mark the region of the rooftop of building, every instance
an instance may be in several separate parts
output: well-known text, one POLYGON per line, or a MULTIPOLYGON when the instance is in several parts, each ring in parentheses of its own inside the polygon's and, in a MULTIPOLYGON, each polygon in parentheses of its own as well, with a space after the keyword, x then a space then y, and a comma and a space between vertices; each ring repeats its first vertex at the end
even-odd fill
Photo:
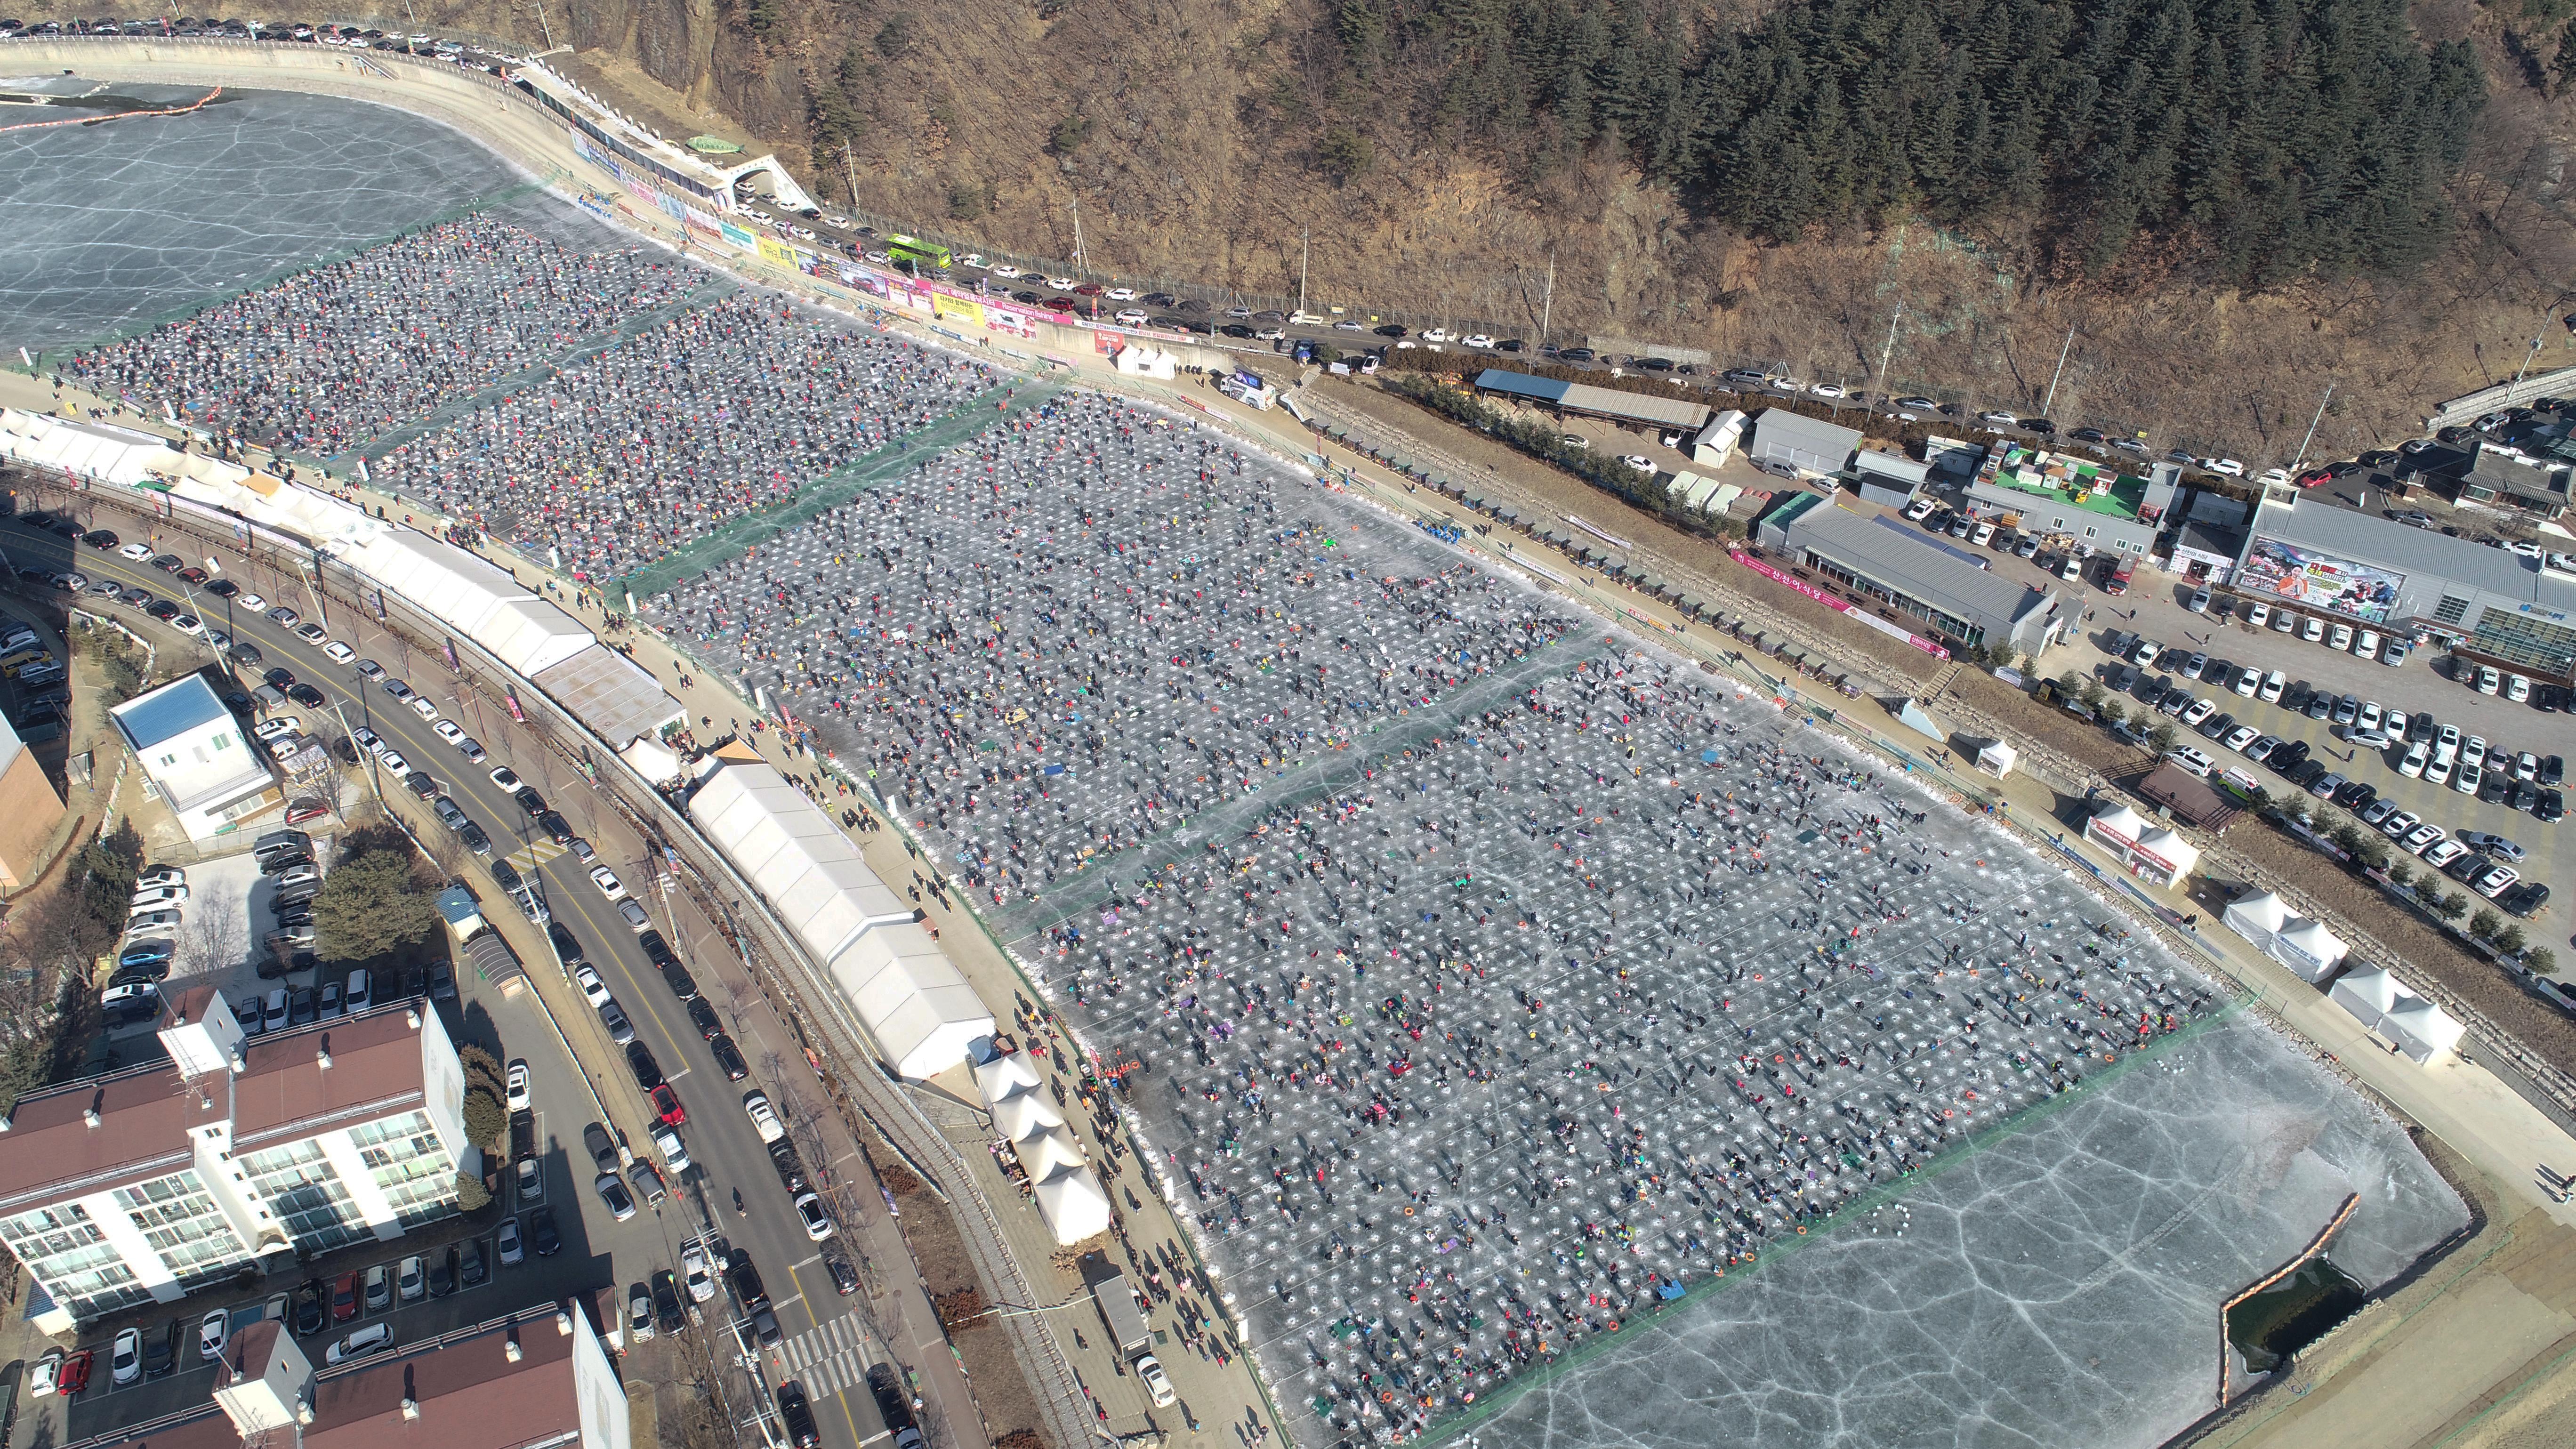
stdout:
POLYGON ((1696 430, 1709 419, 1710 408, 1688 401, 1518 373, 1506 369, 1486 368, 1475 379, 1475 387, 1554 405, 1565 410, 1696 430))
POLYGON ((1977 479, 2009 492, 2050 500, 2093 515, 2133 521, 2139 517, 2149 485, 2146 479, 2119 473, 2116 468, 2083 458, 2009 445, 1977 479))
POLYGON ((2545 570, 2539 558, 2528 559, 2499 548, 2316 501, 2301 504, 2276 492, 2257 510, 2249 529, 2251 539, 2271 538, 2345 559, 2382 566, 2393 572, 2460 583, 2501 598, 2564 612, 2576 612, 2576 578, 2545 570))
MULTIPOLYGON (((540 1307, 526 1314, 489 1320, 412 1347, 337 1368, 318 1368, 314 1379, 311 1423, 300 1425, 293 1441, 302 1449, 372 1449, 408 1444, 446 1449, 530 1449, 578 1441, 581 1425, 573 1361, 577 1341, 540 1307), (508 1348, 515 1341, 519 1352, 514 1362, 508 1348)), ((245 1436, 219 1404, 210 1398, 205 1405, 80 1442, 75 1449, 240 1449, 245 1436)), ((577 1309, 572 1333, 597 1332, 586 1306, 577 1309)), ((235 1336, 256 1339, 263 1324, 235 1336)), ((246 1380, 257 1373, 245 1362, 239 1372, 246 1380)))
POLYGON ((1858 447, 1863 437, 1862 431, 1778 407, 1771 407, 1754 414, 1752 420, 1757 443, 1787 442, 1813 452, 1828 455, 1849 453, 1858 447))
POLYGON ((201 673, 191 673, 112 708, 111 714, 130 745, 139 754, 153 746, 181 736, 208 723, 228 718, 230 712, 201 673))
MULTIPOLYGON (((0 1140, 0 1215, 126 1185, 175 1171, 191 1160, 190 1132, 230 1118, 237 1151, 417 1107, 424 1093, 422 1048, 409 1003, 391 1003, 364 1013, 251 1037, 242 1044, 243 1070, 191 1083, 168 1060, 67 1083, 21 1097, 0 1140)), ((193 993, 172 1003, 174 1010, 203 1010, 193 993)))
POLYGON ((1817 497, 1814 506, 1784 511, 1778 518, 1802 542, 1886 586, 1962 617, 2017 620, 2052 597, 2048 592, 2030 588, 1939 549, 1906 530, 1881 527, 1873 520, 1817 497))

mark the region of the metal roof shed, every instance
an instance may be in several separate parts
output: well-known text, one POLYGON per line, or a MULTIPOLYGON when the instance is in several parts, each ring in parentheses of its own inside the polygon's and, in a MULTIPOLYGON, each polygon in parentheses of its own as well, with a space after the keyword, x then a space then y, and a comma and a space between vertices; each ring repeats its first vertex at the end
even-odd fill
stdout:
POLYGON ((1861 432, 1774 407, 1755 415, 1751 456, 1758 462, 1779 462, 1813 474, 1837 474, 1847 466, 1862 437, 1861 432))

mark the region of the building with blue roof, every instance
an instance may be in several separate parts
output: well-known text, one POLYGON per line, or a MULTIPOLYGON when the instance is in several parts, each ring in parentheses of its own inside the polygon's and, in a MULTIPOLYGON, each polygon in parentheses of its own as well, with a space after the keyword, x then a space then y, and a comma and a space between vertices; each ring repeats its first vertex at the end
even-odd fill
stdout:
POLYGON ((190 674, 111 709, 110 716, 143 770, 154 792, 170 809, 192 842, 219 836, 283 804, 283 791, 268 761, 202 674, 190 674))

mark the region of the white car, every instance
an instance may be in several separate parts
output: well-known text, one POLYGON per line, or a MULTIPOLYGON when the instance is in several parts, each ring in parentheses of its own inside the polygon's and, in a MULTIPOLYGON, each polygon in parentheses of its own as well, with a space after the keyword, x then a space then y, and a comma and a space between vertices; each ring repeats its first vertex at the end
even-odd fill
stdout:
POLYGON ((1847 396, 1846 390, 1841 386, 1829 383, 1820 382, 1808 388, 1811 395, 1828 399, 1840 399, 1847 396))
POLYGON ((809 1191, 796 1196, 794 1205, 810 1241, 821 1242, 833 1236, 835 1228, 818 1195, 809 1191))
POLYGON ((149 545, 141 542, 123 544, 117 551, 119 556, 130 561, 143 561, 153 557, 153 550, 149 545))
POLYGON ((661 1153, 670 1172, 675 1176, 686 1173, 692 1165, 683 1140, 677 1131, 666 1124, 658 1124, 653 1127, 651 1135, 657 1149, 661 1153))
POLYGON ((513 1112, 529 1110, 531 1104, 530 1069, 525 1059, 514 1059, 507 1064, 505 1075, 505 1098, 507 1107, 513 1112))
POLYGON ((594 868, 589 872, 589 877, 598 890, 610 901, 624 900, 629 894, 620 880, 609 867, 602 865, 594 868))
POLYGON ((2195 748, 2185 746, 2168 752, 2164 758, 2199 778, 2206 779, 2211 773, 2215 763, 2209 757, 2195 748))
POLYGON ((714 1297, 716 1289, 703 1248, 694 1240, 684 1245, 681 1255, 682 1275, 691 1301, 703 1303, 714 1297))
POLYGON ((2214 700, 2198 699, 2182 715, 2182 722, 2187 726, 2196 727, 2217 712, 2218 705, 2214 700))
POLYGON ((1464 340, 1464 344, 1470 348, 1491 350, 1494 346, 1496 340, 1489 334, 1478 333, 1468 335, 1464 340))
POLYGON ((464 737, 464 730, 452 721, 442 718, 431 723, 432 732, 444 741, 452 745, 464 737))
POLYGON ((408 760, 397 751, 387 748, 379 757, 382 768, 398 778, 408 775, 411 769, 408 760))
POLYGON ((524 783, 508 767, 497 767, 489 772, 489 777, 494 785, 504 791, 513 793, 524 783))
POLYGON ((388 1349, 394 1345, 393 1332, 389 1324, 378 1322, 357 1330, 331 1345, 326 1351, 326 1365, 333 1366, 388 1349))
POLYGON ((596 970, 586 962, 574 968, 574 979, 589 1003, 595 1007, 602 1005, 612 999, 611 994, 596 970))
POLYGON ((356 658, 353 648, 342 642, 334 640, 324 644, 322 652, 336 663, 346 665, 352 663, 356 658))
POLYGON ((2421 740, 2411 744, 2397 766, 2398 772, 2406 778, 2422 778, 2429 762, 2430 751, 2428 745, 2421 740))
POLYGON ((265 599, 257 594, 246 592, 235 597, 234 603, 240 609, 264 614, 268 607, 265 599))
POLYGON ((1631 469, 1650 475, 1656 471, 1656 466, 1651 458, 1644 455, 1623 455, 1621 461, 1631 469))
POLYGON ((1421 341, 1428 344, 1443 344, 1456 340, 1456 334, 1445 328, 1435 327, 1424 331, 1418 335, 1421 341))
POLYGON ((2206 471, 2227 476, 2240 477, 2244 475, 2244 465, 2236 459, 2220 457, 2197 458, 2196 463, 2206 471))
POLYGON ((382 738, 366 727, 358 726, 351 733, 351 740, 372 757, 381 758, 388 748, 382 738))
POLYGON ((138 916, 148 912, 176 906, 188 899, 189 887, 180 884, 147 887, 137 890, 130 901, 130 915, 138 916))
POLYGON ((2251 699, 2256 696, 2261 686, 2263 678, 2262 674, 2250 665, 2239 670, 2233 687, 2236 694, 2251 699))
POLYGON ((1132 302, 1140 295, 1132 288, 1124 286, 1116 286, 1107 289, 1103 295, 1106 300, 1117 302, 1132 302))
POLYGON ((756 1131, 764 1143, 774 1143, 781 1139, 785 1130, 765 1092, 755 1090, 746 1094, 743 1100, 744 1108, 756 1131))
POLYGON ((2259 697, 2266 703, 2276 703, 2283 697, 2287 682, 2285 672, 2275 669, 2264 677, 2258 691, 2259 697))
POLYGON ((1061 277, 1050 277, 1045 279, 1047 284, 1051 288, 1061 292, 1068 292, 1080 284, 1076 279, 1061 277))
POLYGON ((2446 832, 2439 826, 2425 823, 2418 825, 2400 838, 2400 843, 2409 851, 2420 856, 2425 854, 2446 837, 2446 832))
MULTIPOLYGON (((987 270, 994 276, 1006 279, 1015 279, 1025 274, 1020 268, 1008 263, 997 263, 991 265, 987 270)), ((847 222, 839 223, 846 226, 847 222)))
POLYGON ((1131 307, 1121 310, 1115 314, 1114 320, 1123 325, 1132 326, 1142 326, 1150 320, 1149 314, 1143 310, 1131 307))
POLYGON ((435 704, 425 696, 415 694, 408 702, 410 710, 425 721, 437 721, 440 716, 435 704))
POLYGON ((111 1354, 111 1375, 113 1384, 120 1386, 129 1385, 140 1380, 143 1336, 141 1328, 128 1326, 114 1337, 111 1354))
POLYGON ((289 715, 271 717, 258 723, 252 731, 256 741, 264 744, 280 739, 289 738, 301 731, 300 716, 289 715))
POLYGON ((229 1311, 219 1308, 208 1311, 200 1320, 199 1341, 201 1361, 212 1362, 220 1359, 229 1337, 229 1311))
POLYGON ((2442 839, 2434 842, 2422 852, 2422 858, 2428 866, 2438 869, 2446 867, 2454 861, 2469 853, 2469 848, 2455 839, 2442 839))

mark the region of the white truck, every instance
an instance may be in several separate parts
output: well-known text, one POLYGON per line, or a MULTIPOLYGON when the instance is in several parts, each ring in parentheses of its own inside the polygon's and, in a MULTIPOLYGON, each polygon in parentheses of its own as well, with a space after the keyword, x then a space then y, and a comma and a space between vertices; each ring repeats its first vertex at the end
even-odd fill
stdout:
POLYGON ((1156 1407, 1170 1407, 1177 1397, 1162 1366, 1151 1351, 1154 1336, 1135 1291, 1122 1274, 1114 1273, 1093 1283, 1092 1294, 1119 1355, 1136 1373, 1148 1390, 1156 1407))

